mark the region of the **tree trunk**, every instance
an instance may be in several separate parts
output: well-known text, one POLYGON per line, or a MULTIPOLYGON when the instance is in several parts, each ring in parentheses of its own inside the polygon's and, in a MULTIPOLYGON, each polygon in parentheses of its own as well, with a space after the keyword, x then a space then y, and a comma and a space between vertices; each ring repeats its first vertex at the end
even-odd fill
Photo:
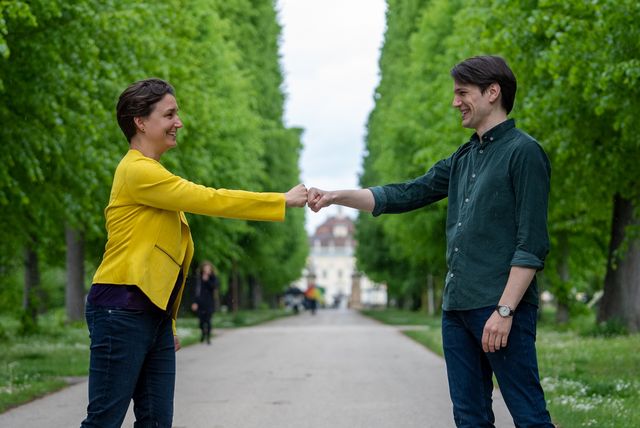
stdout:
POLYGON ((428 313, 431 317, 435 315, 435 297, 434 278, 432 274, 428 274, 427 279, 427 303, 428 313))
POLYGON ((22 321, 22 330, 25 332, 32 332, 36 329, 38 316, 40 279, 39 264, 38 256, 35 250, 35 241, 25 249, 25 272, 22 307, 24 311, 22 321))
POLYGON ((616 194, 614 198, 614 205, 607 271, 605 278, 604 293, 600 303, 598 318, 599 322, 604 321, 617 320, 627 327, 630 332, 636 332, 640 330, 640 238, 635 234, 627 236, 631 226, 639 227, 640 221, 635 215, 633 202, 616 194))
POLYGON ((570 288, 569 283, 570 278, 569 263, 569 244, 567 232, 562 232, 559 234, 560 260, 558 266, 558 273, 561 283, 556 297, 557 301, 556 310, 556 324, 566 324, 569 320, 569 292, 570 288))
POLYGON ((238 312, 239 288, 239 283, 238 285, 239 280, 238 276, 237 263, 235 259, 232 262, 231 286, 231 309, 234 314, 238 312))
POLYGON ((248 277, 249 293, 249 305, 250 309, 257 309, 262 301, 262 288, 260 284, 253 274, 248 277))
POLYGON ((65 302, 67 318, 68 321, 77 321, 83 319, 84 305, 84 237, 82 232, 67 226, 65 229, 65 234, 67 250, 66 255, 66 260, 67 280, 65 292, 65 302))

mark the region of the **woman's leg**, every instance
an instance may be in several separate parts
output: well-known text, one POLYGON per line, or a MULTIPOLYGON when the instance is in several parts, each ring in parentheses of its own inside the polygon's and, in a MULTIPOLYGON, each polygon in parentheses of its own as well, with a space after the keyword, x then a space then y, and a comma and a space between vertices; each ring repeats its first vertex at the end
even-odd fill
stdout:
POLYGON ((199 327, 201 331, 201 335, 200 342, 204 342, 206 338, 206 322, 207 320, 205 311, 201 309, 198 309, 199 327))
POLYGON ((108 428, 121 426, 131 400, 139 373, 144 361, 150 334, 144 327, 145 315, 143 311, 135 311, 98 307, 87 304, 86 318, 91 340, 90 350, 89 385, 89 401, 86 418, 80 425, 85 428, 93 427, 108 428))
POLYGON ((149 347, 147 355, 142 366, 133 396, 136 421, 134 427, 139 428, 153 427, 158 428, 171 428, 173 415, 173 407, 175 383, 176 365, 175 353, 171 318, 162 314, 155 317, 153 331, 153 340, 149 347))
POLYGON ((205 329, 206 327, 206 338, 207 344, 210 344, 211 333, 212 319, 212 312, 208 310, 207 314, 206 319, 205 329))

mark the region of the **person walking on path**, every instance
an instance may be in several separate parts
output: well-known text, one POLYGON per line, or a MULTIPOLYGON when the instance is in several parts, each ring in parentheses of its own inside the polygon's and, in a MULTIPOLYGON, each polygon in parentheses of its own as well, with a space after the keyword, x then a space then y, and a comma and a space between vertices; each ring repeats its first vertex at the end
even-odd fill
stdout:
POLYGON ((312 283, 308 287, 304 293, 307 307, 311 312, 312 315, 315 315, 318 307, 320 297, 320 293, 316 285, 312 283))
POLYGON ((542 148, 535 139, 515 127, 515 121, 507 117, 513 107, 517 85, 515 76, 502 57, 480 56, 466 59, 451 70, 454 83, 453 107, 459 110, 463 127, 476 130, 470 140, 449 157, 438 162, 422 176, 404 183, 352 190, 327 191, 310 188, 308 206, 315 212, 334 203, 370 212, 375 216, 385 213, 400 213, 414 210, 448 197, 448 209, 446 226, 448 271, 443 294, 442 337, 455 423, 459 427, 493 427, 492 394, 492 375, 496 376, 502 394, 517 427, 553 427, 539 378, 535 345, 538 297, 535 273, 542 269, 549 246, 547 227, 548 196, 550 187, 550 163, 542 148))
POLYGON ((307 189, 301 183, 285 193, 262 193, 210 188, 195 184, 171 173, 159 163, 161 155, 177 145, 177 135, 182 126, 174 90, 167 82, 159 79, 146 79, 132 84, 120 95, 117 105, 117 121, 129 143, 129 149, 116 168, 109 201, 105 210, 107 241, 102 261, 95 274, 86 304, 86 318, 91 340, 88 389, 89 401, 82 427, 120 427, 132 398, 137 426, 172 427, 175 378, 175 353, 180 347, 176 333, 175 322, 194 248, 188 224, 184 212, 198 214, 252 220, 283 221, 286 207, 304 207, 307 199, 307 189))
POLYGON ((219 287, 219 282, 216 270, 212 263, 208 261, 202 262, 197 274, 194 292, 194 301, 190 307, 197 315, 199 319, 199 325, 201 332, 200 342, 205 342, 210 345, 210 341, 212 326, 212 318, 215 308, 215 294, 219 287))

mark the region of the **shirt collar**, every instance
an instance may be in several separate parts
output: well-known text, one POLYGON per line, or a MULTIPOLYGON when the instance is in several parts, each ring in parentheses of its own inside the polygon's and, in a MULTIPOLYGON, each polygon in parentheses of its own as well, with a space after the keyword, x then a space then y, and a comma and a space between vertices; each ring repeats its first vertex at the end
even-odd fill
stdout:
MULTIPOLYGON (((489 130, 485 132, 482 138, 482 143, 486 144, 502 138, 507 132, 515 127, 515 119, 507 119, 489 130)), ((475 143, 479 143, 480 139, 477 133, 474 133, 472 136, 470 141, 475 143)))

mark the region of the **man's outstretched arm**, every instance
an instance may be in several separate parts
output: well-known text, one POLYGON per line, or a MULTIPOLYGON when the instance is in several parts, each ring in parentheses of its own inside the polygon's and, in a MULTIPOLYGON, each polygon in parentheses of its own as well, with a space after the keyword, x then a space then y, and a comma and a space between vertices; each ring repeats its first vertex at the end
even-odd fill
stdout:
POLYGON ((375 200, 372 192, 368 189, 339 190, 331 191, 327 191, 315 188, 310 188, 308 192, 308 205, 314 212, 318 212, 322 208, 335 204, 357 209, 363 211, 372 212, 375 205, 375 200))

